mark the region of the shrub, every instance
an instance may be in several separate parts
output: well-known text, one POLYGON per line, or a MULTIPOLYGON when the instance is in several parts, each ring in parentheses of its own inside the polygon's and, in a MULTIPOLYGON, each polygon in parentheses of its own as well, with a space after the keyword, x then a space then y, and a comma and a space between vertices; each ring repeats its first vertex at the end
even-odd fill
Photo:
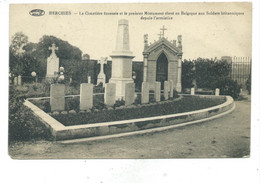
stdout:
POLYGON ((23 103, 25 98, 24 94, 16 90, 12 87, 10 87, 9 90, 9 120, 8 118, 9 124, 9 142, 14 141, 30 140, 35 139, 50 139, 50 133, 48 129, 33 115, 31 110, 24 106, 23 103))
POLYGON ((114 105, 113 108, 114 110, 117 106, 118 107, 125 105, 125 101, 122 99, 120 100, 116 100, 114 105))
POLYGON ((246 82, 246 89, 248 90, 248 94, 251 94, 251 74, 250 74, 246 82))
POLYGON ((241 85, 238 84, 237 81, 235 81, 229 78, 225 78, 227 79, 220 80, 216 85, 218 89, 219 87, 220 91, 220 94, 224 95, 228 95, 234 97, 232 98, 236 99, 238 98, 240 93, 241 85))
POLYGON ((80 110, 80 108, 79 103, 80 105, 79 98, 77 97, 73 97, 71 98, 66 98, 65 106, 65 110, 67 111, 74 110, 78 113, 80 110))

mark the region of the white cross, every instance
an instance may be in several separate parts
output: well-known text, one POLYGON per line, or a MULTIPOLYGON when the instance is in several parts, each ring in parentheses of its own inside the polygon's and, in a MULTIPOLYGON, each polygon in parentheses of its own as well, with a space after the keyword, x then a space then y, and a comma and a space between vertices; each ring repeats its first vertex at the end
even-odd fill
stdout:
POLYGON ((53 42, 52 47, 49 47, 49 50, 52 50, 52 54, 55 54, 55 50, 58 50, 58 46, 57 48, 53 42))
POLYGON ((107 64, 107 57, 101 57, 100 61, 99 59, 98 62, 101 66, 100 69, 100 73, 103 73, 103 68, 104 64, 107 64))

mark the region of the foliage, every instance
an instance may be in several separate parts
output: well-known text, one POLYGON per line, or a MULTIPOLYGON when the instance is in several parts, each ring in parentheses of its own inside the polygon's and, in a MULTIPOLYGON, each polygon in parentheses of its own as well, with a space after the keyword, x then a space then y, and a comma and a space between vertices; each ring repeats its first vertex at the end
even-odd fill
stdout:
POLYGON ((9 142, 14 141, 19 141, 37 139, 49 139, 50 137, 50 133, 46 127, 33 115, 32 116, 32 111, 23 105, 23 104, 25 97, 21 92, 17 91, 12 87, 10 87, 9 90, 9 138, 9 142))
POLYGON ((108 110, 94 111, 85 113, 73 114, 60 114, 52 116, 66 126, 73 125, 85 124, 94 123, 114 121, 132 119, 148 117, 163 115, 172 114, 197 110, 210 107, 221 104, 225 101, 224 97, 202 98, 195 96, 186 96, 179 100, 171 100, 157 103, 153 103, 145 105, 140 105, 133 107, 127 108, 118 108, 114 110, 108 110))
POLYGON ((248 90, 248 94, 251 94, 251 74, 250 74, 246 82, 246 89, 248 90))
POLYGON ((65 110, 68 111, 73 110, 77 112, 77 114, 80 110, 80 106, 79 103, 80 105, 79 97, 73 97, 71 98, 66 98, 65 106, 65 110))
POLYGON ((193 83, 192 83, 195 78, 195 70, 193 69, 195 64, 194 65, 194 61, 189 61, 185 59, 184 60, 182 64, 182 88, 191 88, 193 87, 193 83))
POLYGON ((219 80, 215 87, 220 89, 220 94, 223 95, 227 95, 231 96, 235 99, 237 99, 238 98, 240 93, 241 85, 238 84, 237 81, 234 81, 229 78, 226 78, 222 80, 219 80))
POLYGON ((119 100, 120 99, 116 100, 114 106, 113 104, 113 109, 116 109, 114 108, 119 107, 125 105, 125 101, 123 99, 119 100))

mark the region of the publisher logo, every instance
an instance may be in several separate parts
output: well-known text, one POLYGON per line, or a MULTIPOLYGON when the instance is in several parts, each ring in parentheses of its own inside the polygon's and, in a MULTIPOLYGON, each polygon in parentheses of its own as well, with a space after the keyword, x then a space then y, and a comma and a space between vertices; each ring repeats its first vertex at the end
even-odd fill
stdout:
POLYGON ((45 13, 45 11, 40 9, 34 9, 32 10, 28 13, 32 16, 43 16, 45 13))

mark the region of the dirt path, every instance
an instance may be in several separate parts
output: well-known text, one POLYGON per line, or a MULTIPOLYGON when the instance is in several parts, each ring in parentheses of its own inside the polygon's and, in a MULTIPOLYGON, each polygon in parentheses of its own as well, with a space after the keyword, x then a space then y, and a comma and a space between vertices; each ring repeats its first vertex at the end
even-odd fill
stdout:
POLYGON ((242 157, 250 155, 250 102, 246 101, 237 101, 235 111, 221 118, 200 124, 188 126, 176 129, 150 134, 127 137, 91 142, 87 142, 79 144, 61 144, 57 142, 40 141, 34 142, 17 143, 10 146, 9 149, 9 153, 12 158, 19 159, 32 159, 73 158, 156 158, 205 158, 228 157, 242 157))

